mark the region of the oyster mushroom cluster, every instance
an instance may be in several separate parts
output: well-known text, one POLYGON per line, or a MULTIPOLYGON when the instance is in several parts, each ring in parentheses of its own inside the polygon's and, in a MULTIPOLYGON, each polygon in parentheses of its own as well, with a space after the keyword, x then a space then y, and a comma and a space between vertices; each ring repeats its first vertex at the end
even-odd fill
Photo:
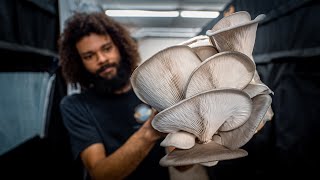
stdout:
POLYGON ((180 44, 161 50, 145 61, 135 69, 131 77, 132 87, 139 99, 155 108, 159 113, 153 118, 152 125, 156 130, 167 134, 166 138, 161 142, 161 146, 176 148, 161 159, 159 163, 163 166, 179 166, 197 164, 208 166, 215 166, 218 161, 239 158, 249 154, 242 148, 263 125, 265 121, 271 120, 273 113, 271 108, 272 96, 273 91, 260 80, 252 54, 258 23, 266 16, 262 14, 251 20, 250 14, 245 11, 240 11, 223 18, 214 25, 212 29, 207 31, 206 35, 196 36, 180 44))

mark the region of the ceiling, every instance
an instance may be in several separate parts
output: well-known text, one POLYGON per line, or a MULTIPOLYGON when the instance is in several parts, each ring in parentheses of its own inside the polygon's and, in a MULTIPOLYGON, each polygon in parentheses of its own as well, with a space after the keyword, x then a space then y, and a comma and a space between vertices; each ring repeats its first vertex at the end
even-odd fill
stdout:
MULTIPOLYGON (((142 38, 147 36, 160 37, 192 37, 196 34, 201 31, 202 27, 212 20, 212 18, 184 18, 180 17, 113 17, 118 21, 124 24, 130 28, 130 30, 134 37, 138 38, 142 38)), ((230 0, 98 0, 94 1, 90 0, 86 0, 85 2, 94 2, 98 4, 101 9, 105 10, 110 9, 125 10, 129 9, 140 10, 152 10, 165 11, 174 10, 194 10, 217 11, 222 11, 226 4, 230 2, 230 0)), ((82 4, 84 1, 82 0, 82 4)))

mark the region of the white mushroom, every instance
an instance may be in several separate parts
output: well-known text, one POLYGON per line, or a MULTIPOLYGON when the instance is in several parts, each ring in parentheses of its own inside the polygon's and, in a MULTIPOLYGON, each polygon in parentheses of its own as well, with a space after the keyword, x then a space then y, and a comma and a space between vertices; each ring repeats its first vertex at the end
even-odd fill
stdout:
POLYGON ((178 102, 184 98, 183 94, 183 90, 189 77, 191 73, 201 62, 197 55, 193 52, 191 48, 187 46, 173 46, 160 51, 137 67, 132 74, 131 79, 132 86, 134 91, 140 100, 150 105, 158 111, 160 111, 168 107, 173 105, 178 102))
POLYGON ((192 148, 195 144, 195 139, 196 139, 195 135, 189 133, 184 131, 180 131, 176 132, 167 134, 166 138, 160 143, 161 146, 166 147, 172 146, 179 149, 188 149, 192 148))
POLYGON ((250 97, 242 91, 237 89, 221 89, 219 90, 213 90, 207 91, 183 100, 173 106, 170 107, 157 114, 152 121, 152 126, 158 131, 166 133, 173 133, 182 130, 194 134, 202 144, 211 141, 212 137, 223 124, 224 129, 233 129, 240 126, 242 124, 249 118, 252 108, 252 103, 250 97))
POLYGON ((256 132, 258 126, 263 119, 268 109, 271 105, 272 100, 270 95, 261 94, 263 95, 258 95, 253 98, 252 97, 252 101, 253 107, 252 112, 248 120, 243 125, 236 129, 226 132, 220 132, 218 133, 221 138, 221 144, 231 149, 236 149, 241 147, 249 141, 256 132))
POLYGON ((175 149, 166 155, 162 158, 161 159, 159 163, 162 166, 182 166, 196 164, 205 164, 210 165, 210 164, 214 165, 215 161, 228 160, 242 157, 247 156, 248 152, 242 149, 231 150, 213 141, 212 141, 206 144, 200 144, 196 143, 196 144, 193 148, 186 150, 175 149))
POLYGON ((243 89, 252 79, 254 75, 255 69, 255 62, 251 61, 249 57, 244 54, 239 52, 228 51, 226 52, 219 53, 209 58, 200 64, 191 74, 187 83, 185 90, 185 97, 187 98, 201 92, 213 89, 228 88, 232 88, 243 89))
POLYGON ((252 55, 258 23, 266 17, 262 14, 251 20, 249 12, 241 11, 223 18, 203 35, 196 36, 175 46, 170 47, 160 51, 137 67, 133 73, 130 80, 134 91, 140 100, 150 105, 159 112, 151 123, 154 129, 168 134, 160 145, 164 147, 175 147, 175 149, 162 158, 159 162, 161 166, 181 166, 195 164, 206 166, 215 166, 219 161, 243 157, 249 154, 244 150, 239 148, 246 144, 266 121, 272 118, 273 114, 271 107, 273 91, 261 81, 252 55))
POLYGON ((212 30, 208 30, 206 33, 216 45, 219 52, 228 51, 236 51, 241 52, 247 55, 253 60, 252 53, 255 41, 257 27, 259 22, 265 18, 265 14, 261 14, 252 21, 249 14, 245 11, 241 11, 230 15, 223 18, 217 23, 213 26, 212 30))

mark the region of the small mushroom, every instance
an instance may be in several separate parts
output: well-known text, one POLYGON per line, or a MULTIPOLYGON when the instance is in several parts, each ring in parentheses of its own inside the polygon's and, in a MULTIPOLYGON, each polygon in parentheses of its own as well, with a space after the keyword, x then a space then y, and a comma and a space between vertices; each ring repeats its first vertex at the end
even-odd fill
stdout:
POLYGON ((233 129, 243 124, 250 116, 252 108, 252 103, 250 97, 242 91, 237 89, 221 89, 217 90, 212 90, 204 92, 183 100, 157 114, 152 121, 152 126, 158 131, 166 133, 172 133, 180 131, 180 130, 188 132, 195 135, 201 143, 206 143, 211 141, 212 137, 223 124, 223 129, 233 129))
POLYGON ((131 83, 134 91, 140 100, 150 105, 158 111, 162 111, 162 110, 175 104, 184 98, 183 90, 189 77, 191 73, 201 62, 197 55, 193 52, 191 48, 187 46, 172 46, 160 51, 144 62, 139 66, 135 69, 131 76, 131 83))
POLYGON ((271 105, 272 99, 270 95, 261 94, 263 95, 258 95, 253 98, 252 99, 252 103, 253 107, 252 112, 249 118, 243 125, 236 129, 226 132, 218 132, 218 133, 221 138, 221 144, 231 149, 236 149, 241 147, 249 141, 253 136, 256 132, 257 129, 259 125, 266 113, 268 109, 271 105))
POLYGON ((243 89, 253 78, 256 67, 254 62, 250 60, 250 58, 243 53, 230 51, 219 53, 209 58, 200 64, 191 74, 187 83, 185 90, 185 97, 187 98, 201 92, 213 89, 228 88, 232 88, 243 89))
POLYGON ((193 49, 193 50, 198 56, 201 60, 202 61, 203 61, 212 56, 218 53, 218 51, 215 46, 216 45, 212 44, 208 36, 204 35, 201 35, 194 37, 180 44, 183 45, 187 45, 193 49))
POLYGON ((242 149, 231 150, 213 141, 210 142, 206 144, 200 144, 196 143, 195 146, 190 149, 185 150, 175 149, 166 155, 162 158, 160 160, 159 164, 162 166, 182 166, 196 164, 208 164, 206 165, 214 164, 216 160, 217 161, 234 159, 243 157, 248 155, 247 151, 246 151, 242 149))
POLYGON ((196 43, 202 40, 208 40, 209 37, 205 35, 199 35, 194 37, 193 37, 189 39, 178 44, 179 45, 185 45, 189 46, 190 44, 192 47, 192 44, 196 43))
POLYGON ((236 51, 241 52, 247 55, 253 60, 252 53, 255 41, 258 22, 262 21, 265 17, 264 13, 259 15, 252 21, 249 14, 245 11, 241 11, 225 17, 223 18, 217 23, 213 26, 212 30, 208 30, 206 33, 216 45, 219 52, 228 51, 236 51))
POLYGON ((243 90, 245 92, 251 97, 249 98, 252 98, 258 95, 263 94, 274 94, 272 90, 269 87, 262 83, 258 84, 253 84, 249 83, 243 90))
POLYGON ((184 131, 180 131, 176 132, 167 134, 166 138, 160 143, 161 146, 166 147, 172 146, 179 149, 188 149, 192 148, 195 144, 195 139, 196 139, 195 135, 189 133, 184 131))

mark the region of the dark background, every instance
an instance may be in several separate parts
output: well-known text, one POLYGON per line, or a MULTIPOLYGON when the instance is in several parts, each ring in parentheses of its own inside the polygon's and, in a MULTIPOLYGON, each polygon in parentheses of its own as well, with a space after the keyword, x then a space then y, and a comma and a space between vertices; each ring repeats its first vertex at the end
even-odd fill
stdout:
MULTIPOLYGON (((227 6, 226 11, 231 5, 235 7, 235 11, 247 10, 253 19, 260 14, 266 14, 267 18, 259 23, 253 55, 257 65, 257 69, 263 82, 271 88, 274 92, 272 107, 274 112, 274 118, 243 147, 250 154, 246 157, 234 160, 219 162, 217 166, 208 168, 210 175, 216 179, 231 179, 235 178, 256 179, 266 179, 293 176, 301 176, 305 178, 317 175, 317 163, 319 159, 318 151, 316 147, 319 140, 320 118, 320 34, 320 1, 314 0, 234 0, 227 6)), ((62 77, 58 63, 57 42, 59 31, 59 17, 57 0, 5 0, 0 2, 0 57, 2 62, 0 68, 1 72, 48 72, 56 75, 52 88, 45 133, 44 137, 36 136, 24 142, 20 145, 4 154, 0 154, 0 179, 23 177, 34 179, 81 179, 81 171, 76 163, 72 161, 65 129, 62 122, 58 105, 60 100, 67 92, 66 85, 62 77)), ((209 23, 200 34, 211 28, 223 16, 222 12, 220 17, 209 23)))

